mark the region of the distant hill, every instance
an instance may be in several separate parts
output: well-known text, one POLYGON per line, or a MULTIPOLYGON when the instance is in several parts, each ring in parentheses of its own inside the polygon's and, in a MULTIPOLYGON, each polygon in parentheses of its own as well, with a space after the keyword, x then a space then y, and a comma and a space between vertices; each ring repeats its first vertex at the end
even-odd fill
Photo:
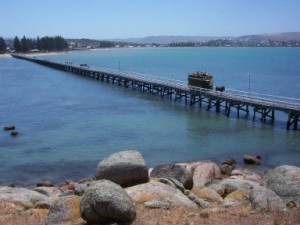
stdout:
POLYGON ((283 33, 274 33, 266 34, 248 35, 242 36, 237 38, 238 40, 243 41, 250 41, 257 42, 270 40, 273 41, 300 41, 300 32, 287 32, 283 33))
POLYGON ((202 42, 211 40, 215 39, 226 38, 228 39, 233 37, 223 37, 203 36, 147 36, 149 37, 140 38, 136 38, 118 39, 113 40, 115 41, 119 41, 131 43, 146 44, 154 44, 152 43, 161 44, 169 44, 173 42, 202 42))
POLYGON ((150 36, 142 38, 136 38, 118 39, 110 40, 113 41, 142 44, 154 44, 152 43, 161 44, 169 44, 173 42, 204 42, 212 40, 223 39, 227 39, 242 41, 248 41, 257 42, 270 40, 273 41, 300 41, 300 32, 285 32, 283 33, 258 34, 254 35, 247 35, 238 37, 228 36, 150 36))

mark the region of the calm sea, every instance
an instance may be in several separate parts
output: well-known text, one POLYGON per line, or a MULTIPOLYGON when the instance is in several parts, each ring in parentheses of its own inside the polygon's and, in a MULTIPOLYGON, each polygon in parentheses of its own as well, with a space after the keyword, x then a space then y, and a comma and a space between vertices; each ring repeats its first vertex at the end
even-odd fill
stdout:
MULTIPOLYGON (((300 166, 300 131, 285 131, 287 115, 283 113, 277 113, 274 126, 270 122, 261 123, 259 119, 252 123, 252 111, 247 119, 243 112, 238 120, 234 112, 229 118, 222 113, 209 112, 204 108, 190 107, 180 103, 136 91, 44 67, 33 63, 11 58, 0 58, 0 123, 2 127, 13 124, 21 134, 13 139, 7 131, 0 131, 0 183, 4 184, 9 182, 34 183, 43 180, 50 180, 54 182, 60 182, 66 179, 76 179, 94 175, 97 164, 100 160, 115 152, 132 149, 141 151, 149 167, 168 162, 180 162, 209 159, 214 160, 219 163, 225 158, 235 158, 239 165, 243 167, 242 158, 244 154, 257 154, 263 157, 263 165, 257 168, 263 169, 285 164, 300 166)), ((100 67, 128 71, 186 81, 188 73, 198 70, 207 71, 214 75, 215 85, 224 85, 227 89, 241 90, 246 92, 285 96, 289 98, 300 99, 300 48, 158 48, 144 49, 120 49, 74 52, 66 54, 40 57, 63 62, 84 63, 100 67)))

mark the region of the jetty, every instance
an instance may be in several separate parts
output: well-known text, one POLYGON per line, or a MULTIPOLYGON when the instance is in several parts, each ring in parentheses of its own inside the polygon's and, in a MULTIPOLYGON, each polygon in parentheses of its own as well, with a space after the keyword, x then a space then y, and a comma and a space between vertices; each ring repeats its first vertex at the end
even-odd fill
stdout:
POLYGON ((34 57, 30 57, 18 54, 12 54, 12 57, 32 62, 55 69, 80 75, 105 82, 110 83, 140 91, 172 100, 177 101, 184 101, 185 104, 193 105, 197 105, 200 107, 205 106, 208 111, 215 108, 216 112, 221 112, 221 108, 228 117, 234 108, 237 112, 237 117, 239 117, 242 110, 248 116, 251 108, 253 112, 253 121, 255 121, 258 114, 261 121, 264 122, 268 119, 274 122, 275 118, 275 112, 278 111, 284 112, 287 116, 286 129, 298 130, 298 127, 300 119, 300 100, 294 101, 295 102, 290 101, 278 100, 277 96, 263 97, 251 95, 251 93, 233 92, 222 92, 209 89, 201 88, 189 85, 181 81, 152 76, 148 76, 135 73, 122 72, 118 70, 98 68, 87 64, 77 64, 70 62, 62 63, 34 57))

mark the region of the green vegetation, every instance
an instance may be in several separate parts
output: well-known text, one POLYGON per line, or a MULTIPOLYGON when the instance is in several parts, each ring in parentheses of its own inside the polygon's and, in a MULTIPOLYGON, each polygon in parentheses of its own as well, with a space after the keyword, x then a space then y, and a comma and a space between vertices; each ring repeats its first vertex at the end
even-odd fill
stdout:
POLYGON ((1 36, 0 38, 0 54, 1 54, 5 53, 6 49, 6 45, 5 41, 1 36))
POLYGON ((17 36, 14 38, 13 45, 13 49, 17 52, 26 52, 35 50, 36 51, 62 51, 67 49, 68 48, 68 44, 64 38, 60 36, 50 37, 46 36, 41 38, 37 37, 37 39, 33 39, 27 38, 25 36, 20 40, 17 36))

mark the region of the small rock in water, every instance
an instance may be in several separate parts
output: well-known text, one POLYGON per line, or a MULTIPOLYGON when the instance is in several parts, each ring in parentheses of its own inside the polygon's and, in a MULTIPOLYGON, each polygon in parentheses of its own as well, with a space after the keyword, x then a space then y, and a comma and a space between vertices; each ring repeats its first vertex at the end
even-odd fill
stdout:
POLYGON ((53 187, 54 186, 52 182, 50 181, 43 181, 45 182, 40 182, 35 185, 38 187, 53 187))
POLYGON ((261 162, 261 157, 256 155, 244 155, 244 162, 250 164, 255 164, 259 165, 261 162))
POLYGON ((11 134, 11 136, 15 137, 15 136, 19 135, 19 132, 15 131, 12 131, 11 134))
POLYGON ((7 126, 6 127, 5 125, 4 130, 14 130, 15 128, 15 126, 11 125, 7 126))

